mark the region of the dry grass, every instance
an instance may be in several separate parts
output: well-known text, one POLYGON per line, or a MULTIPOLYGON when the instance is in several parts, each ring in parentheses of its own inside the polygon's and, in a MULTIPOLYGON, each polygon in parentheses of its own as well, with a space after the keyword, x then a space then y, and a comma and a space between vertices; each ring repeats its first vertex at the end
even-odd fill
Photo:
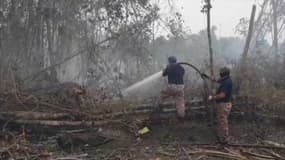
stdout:
POLYGON ((246 92, 241 92, 241 95, 249 98, 249 101, 251 101, 262 106, 262 109, 268 113, 278 115, 284 115, 285 111, 285 90, 276 89, 272 88, 262 88, 264 89, 259 89, 251 90, 245 93, 246 92))

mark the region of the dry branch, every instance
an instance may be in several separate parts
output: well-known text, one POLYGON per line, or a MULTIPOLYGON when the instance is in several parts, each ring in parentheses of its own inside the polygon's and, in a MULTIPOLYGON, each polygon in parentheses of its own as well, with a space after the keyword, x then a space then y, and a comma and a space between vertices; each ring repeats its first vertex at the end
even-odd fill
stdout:
POLYGON ((265 149, 262 150, 268 153, 272 156, 276 158, 278 160, 284 160, 285 158, 282 157, 282 156, 275 152, 271 150, 265 149))
POLYGON ((242 151, 242 154, 248 156, 261 158, 266 159, 275 159, 275 157, 270 156, 266 155, 262 155, 260 154, 247 151, 242 151))
POLYGON ((234 160, 248 160, 248 158, 241 155, 228 153, 223 152, 219 151, 211 150, 207 150, 201 149, 203 150, 194 151, 190 151, 187 153, 194 155, 204 155, 223 158, 234 160))
MULTIPOLYGON (((229 144, 226 146, 231 147, 235 147, 239 148, 237 147, 244 148, 257 148, 270 149, 285 150, 285 147, 283 146, 274 146, 268 145, 252 144, 229 144)), ((192 144, 191 145, 195 146, 204 147, 216 147, 212 144, 206 143, 204 144, 192 144)), ((190 144, 186 144, 186 145, 190 145, 190 144)))

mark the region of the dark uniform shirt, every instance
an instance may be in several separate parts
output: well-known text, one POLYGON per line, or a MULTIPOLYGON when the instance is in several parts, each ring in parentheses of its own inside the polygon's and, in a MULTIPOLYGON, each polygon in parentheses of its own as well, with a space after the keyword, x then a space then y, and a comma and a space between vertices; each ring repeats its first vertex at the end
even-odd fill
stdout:
POLYGON ((163 72, 163 76, 168 76, 168 84, 178 84, 176 85, 184 84, 183 78, 185 71, 183 67, 179 64, 172 64, 168 65, 166 69, 163 72))
POLYGON ((232 81, 230 77, 228 77, 224 79, 219 81, 220 85, 217 91, 217 94, 219 94, 223 92, 226 95, 225 98, 219 99, 218 98, 217 103, 228 103, 232 101, 232 90, 233 86, 232 81))

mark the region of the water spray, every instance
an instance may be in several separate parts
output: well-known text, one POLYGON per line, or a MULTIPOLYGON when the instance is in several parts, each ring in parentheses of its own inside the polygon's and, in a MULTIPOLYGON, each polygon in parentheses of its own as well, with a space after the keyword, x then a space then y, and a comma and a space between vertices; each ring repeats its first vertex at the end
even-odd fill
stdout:
MULTIPOLYGON (((163 83, 162 75, 162 71, 160 71, 138 82, 123 90, 122 95, 123 97, 139 95, 150 95, 151 93, 147 93, 152 90, 152 95, 153 94, 158 94, 153 92, 159 92, 163 87, 162 81, 163 83)), ((204 81, 206 79, 210 79, 209 76, 208 76, 202 72, 195 66, 189 63, 185 62, 180 62, 177 64, 184 65, 190 67, 196 71, 204 81)))

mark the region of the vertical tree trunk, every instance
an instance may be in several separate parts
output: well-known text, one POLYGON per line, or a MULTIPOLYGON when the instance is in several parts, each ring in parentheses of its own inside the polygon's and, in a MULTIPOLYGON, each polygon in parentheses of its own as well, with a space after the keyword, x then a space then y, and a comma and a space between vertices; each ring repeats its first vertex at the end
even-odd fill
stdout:
MULTIPOLYGON (((210 64, 210 73, 211 77, 214 77, 214 72, 213 55, 212 43, 211 30, 211 13, 210 11, 212 7, 211 4, 211 0, 206 0, 207 4, 206 2, 207 16, 207 31, 208 39, 210 59, 209 58, 210 64)), ((213 107, 208 107, 209 115, 210 116, 209 119, 212 126, 214 121, 213 112, 213 107)), ((215 94, 214 82, 211 81, 211 93, 212 95, 215 94)), ((214 103, 213 105, 215 105, 214 103)))
POLYGON ((277 17, 278 15, 277 14, 278 0, 273 0, 271 1, 273 13, 272 17, 273 16, 272 18, 273 22, 273 40, 274 54, 277 55, 278 55, 279 51, 278 50, 278 30, 277 17))
POLYGON ((254 24, 255 15, 256 11, 256 5, 253 5, 251 14, 249 27, 248 34, 246 40, 246 42, 242 56, 243 60, 242 58, 243 62, 242 61, 243 65, 243 66, 246 64, 246 60, 248 55, 249 48, 252 37, 253 30, 254 24))
POLYGON ((213 57, 212 41, 211 36, 211 15, 210 11, 211 7, 211 1, 209 0, 207 0, 208 4, 207 5, 207 26, 208 42, 209 46, 210 62, 210 73, 212 77, 214 76, 213 57))
POLYGON ((256 5, 253 5, 251 14, 249 27, 248 32, 244 49, 242 55, 242 60, 241 64, 240 73, 238 74, 237 81, 237 85, 238 91, 241 88, 242 84, 242 79, 245 80, 247 79, 247 72, 246 74, 247 66, 247 61, 248 53, 253 32, 254 22, 256 10, 256 5))
POLYGON ((269 3, 270 1, 268 0, 264 0, 264 1, 260 8, 261 8, 258 16, 257 19, 254 24, 256 28, 255 29, 253 32, 254 32, 252 36, 252 42, 250 46, 250 50, 249 48, 250 51, 252 47, 256 46, 256 41, 262 39, 260 38, 264 38, 263 33, 263 31, 265 27, 264 27, 266 23, 267 19, 265 14, 265 10, 266 10, 268 4, 271 4, 269 3))
MULTIPOLYGON (((256 5, 253 5, 251 14, 249 28, 247 37, 245 46, 244 51, 242 55, 242 63, 240 77, 240 82, 242 82, 238 85, 241 85, 242 89, 245 91, 245 95, 247 98, 248 100, 249 92, 249 73, 247 72, 248 64, 248 53, 252 37, 254 24, 256 9, 256 5)), ((252 109, 249 105, 244 106, 247 108, 248 112, 246 116, 246 117, 250 117, 252 116, 254 111, 252 109)))

